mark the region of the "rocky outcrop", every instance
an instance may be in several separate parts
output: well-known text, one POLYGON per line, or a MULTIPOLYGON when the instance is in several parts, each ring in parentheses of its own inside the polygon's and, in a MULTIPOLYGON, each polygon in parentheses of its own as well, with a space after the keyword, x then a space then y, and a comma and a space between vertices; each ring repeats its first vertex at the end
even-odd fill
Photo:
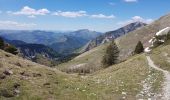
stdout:
POLYGON ((145 23, 139 22, 133 22, 135 23, 131 23, 125 26, 114 31, 110 31, 105 33, 105 34, 99 36, 92 40, 84 46, 84 47, 81 51, 81 52, 85 52, 90 50, 100 45, 108 42, 112 40, 122 36, 141 27, 146 25, 145 23))
POLYGON ((156 33, 154 37, 150 40, 149 39, 150 46, 146 48, 145 47, 145 52, 150 52, 153 48, 157 47, 162 44, 169 40, 170 38, 170 27, 167 27, 163 29, 156 33))

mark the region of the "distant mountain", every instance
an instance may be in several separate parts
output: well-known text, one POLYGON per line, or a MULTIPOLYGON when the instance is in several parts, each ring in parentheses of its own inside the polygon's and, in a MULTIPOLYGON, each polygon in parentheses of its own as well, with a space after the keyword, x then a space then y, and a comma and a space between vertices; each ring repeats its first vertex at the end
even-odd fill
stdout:
POLYGON ((85 45, 81 51, 82 52, 88 51, 89 50, 102 44, 110 41, 126 34, 139 28, 146 25, 145 23, 139 22, 133 22, 135 23, 131 23, 125 26, 114 31, 112 31, 106 32, 106 33, 99 36, 94 39, 93 39, 85 45))
POLYGON ((102 33, 94 31, 89 30, 87 29, 84 29, 76 31, 70 33, 70 35, 75 37, 80 38, 87 40, 89 40, 93 39, 102 34, 102 33))
POLYGON ((27 44, 28 43, 18 40, 9 40, 4 38, 4 39, 6 42, 15 46, 27 44))
POLYGON ((39 30, 33 31, 18 31, 8 30, 6 31, 0 31, 0 35, 5 38, 9 40, 18 40, 23 41, 27 43, 32 43, 39 44, 50 45, 50 44, 62 41, 62 38, 61 38, 65 33, 56 32, 40 31, 39 30))
POLYGON ((61 42, 57 42, 50 45, 49 46, 58 52, 61 53, 65 55, 73 53, 75 50, 81 47, 86 44, 89 40, 87 40, 83 38, 71 36, 65 36, 65 40, 61 42))
POLYGON ((27 43, 36 44, 42 44, 48 46, 52 48, 58 52, 63 53, 67 53, 65 54, 71 53, 75 50, 81 47, 86 44, 89 40, 93 39, 98 36, 102 34, 103 33, 88 30, 86 29, 82 29, 84 30, 80 30, 71 32, 57 32, 39 31, 40 30, 32 31, 23 31, 5 30, 1 30, 0 33, 1 36, 9 40, 16 40, 12 42, 17 42, 21 43, 18 41, 23 41, 27 43))

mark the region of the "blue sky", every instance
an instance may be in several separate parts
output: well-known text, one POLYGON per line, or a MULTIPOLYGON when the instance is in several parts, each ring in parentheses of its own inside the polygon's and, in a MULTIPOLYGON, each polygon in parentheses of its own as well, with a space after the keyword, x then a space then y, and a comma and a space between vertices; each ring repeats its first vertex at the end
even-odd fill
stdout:
POLYGON ((129 23, 136 21, 142 21, 146 23, 150 23, 154 20, 165 14, 170 13, 170 5, 169 7, 170 1, 168 0, 0 0, 0 29, 24 29, 33 30, 37 29, 44 30, 59 30, 64 31, 82 29, 89 29, 103 32, 113 30, 129 23))

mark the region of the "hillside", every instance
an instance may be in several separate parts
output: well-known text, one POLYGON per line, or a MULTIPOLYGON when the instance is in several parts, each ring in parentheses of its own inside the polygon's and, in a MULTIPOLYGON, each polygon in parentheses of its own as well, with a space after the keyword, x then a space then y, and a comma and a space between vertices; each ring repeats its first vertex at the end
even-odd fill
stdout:
POLYGON ((93 49, 82 54, 67 62, 61 64, 57 66, 56 67, 56 68, 61 70, 65 72, 72 73, 72 72, 76 72, 76 73, 82 70, 87 70, 89 72, 93 72, 97 70, 102 69, 102 65, 101 60, 102 62, 102 57, 104 56, 106 48, 107 47, 109 43, 105 43, 107 44, 101 45, 93 49), (73 71, 77 69, 78 69, 77 71, 73 71))
POLYGON ((117 43, 121 51, 121 58, 124 59, 131 55, 138 41, 142 41, 142 42, 146 48, 148 46, 148 42, 155 34, 157 32, 160 30, 161 30, 169 26, 170 26, 170 14, 168 14, 164 16, 150 24, 134 31, 127 34, 117 39, 116 40, 117 43))
POLYGON ((106 33, 99 36, 94 39, 93 39, 82 48, 81 52, 85 52, 92 49, 93 48, 94 48, 102 44, 110 41, 117 38, 122 36, 137 29, 141 27, 146 26, 146 24, 141 22, 133 22, 135 23, 131 23, 125 26, 113 31, 106 32, 106 33))

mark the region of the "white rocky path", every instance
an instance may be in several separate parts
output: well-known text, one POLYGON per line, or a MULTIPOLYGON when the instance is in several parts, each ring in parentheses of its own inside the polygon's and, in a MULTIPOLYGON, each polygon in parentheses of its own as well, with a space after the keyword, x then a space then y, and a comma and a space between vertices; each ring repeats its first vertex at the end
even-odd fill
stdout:
POLYGON ((162 100, 170 100, 170 73, 167 71, 162 69, 155 65, 151 58, 148 56, 147 55, 148 64, 149 66, 159 71, 163 72, 165 79, 163 89, 163 95, 162 100))

